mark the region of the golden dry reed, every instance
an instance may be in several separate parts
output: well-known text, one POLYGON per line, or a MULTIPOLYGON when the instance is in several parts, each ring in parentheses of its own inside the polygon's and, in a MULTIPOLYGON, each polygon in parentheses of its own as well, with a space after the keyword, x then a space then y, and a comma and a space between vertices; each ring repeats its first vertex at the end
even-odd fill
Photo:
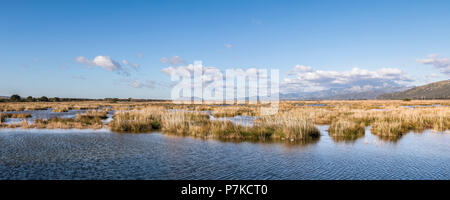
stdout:
POLYGON ((270 116, 262 117, 256 122, 254 126, 248 126, 236 125, 229 121, 223 120, 211 120, 209 114, 201 112, 186 110, 168 110, 161 107, 149 107, 144 109, 138 110, 117 112, 114 116, 114 120, 110 124, 111 130, 119 132, 149 132, 156 129, 160 129, 164 132, 181 135, 186 135, 198 137, 209 138, 238 139, 266 140, 270 139, 295 140, 305 140, 319 136, 319 131, 314 125, 312 119, 307 119, 304 115, 296 113, 280 113, 276 116, 270 116))
MULTIPOLYGON (((104 114, 87 114, 71 120, 53 119, 38 121, 33 124, 24 123, 13 126, 32 127, 75 127, 80 128, 103 127, 98 122, 106 116, 105 112, 110 109, 115 110, 114 120, 108 126, 115 132, 148 132, 154 130, 162 130, 169 133, 205 137, 247 139, 266 139, 303 140, 320 136, 315 124, 326 124, 330 125, 328 132, 333 137, 357 137, 364 134, 365 127, 369 126, 373 134, 385 137, 398 137, 411 131, 419 132, 428 129, 443 131, 450 129, 450 100, 401 101, 397 100, 367 100, 365 101, 284 101, 280 102, 279 112, 275 115, 269 116, 260 116, 259 111, 261 105, 197 105, 189 104, 183 105, 164 102, 121 102, 113 103, 105 101, 67 102, 36 102, 0 103, 0 111, 19 111, 45 109, 52 108, 59 111, 64 111, 72 109, 95 109, 104 108, 104 114), (220 121, 212 120, 202 111, 209 111, 215 117, 230 117, 238 115, 259 116, 252 127, 236 125, 228 121, 220 121), (417 106, 412 108, 406 106, 417 106)), ((0 116, 1 122, 13 116, 3 112, 0 116)), ((3 128, 8 126, 2 123, 3 128)))

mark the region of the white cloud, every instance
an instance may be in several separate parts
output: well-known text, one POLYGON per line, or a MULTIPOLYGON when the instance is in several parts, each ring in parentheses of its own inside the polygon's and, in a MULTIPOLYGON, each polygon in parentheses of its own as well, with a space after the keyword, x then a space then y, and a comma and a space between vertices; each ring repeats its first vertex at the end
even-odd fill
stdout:
POLYGON ((96 56, 93 60, 86 59, 88 58, 81 56, 75 58, 76 61, 80 63, 85 64, 89 66, 93 66, 101 68, 107 71, 114 71, 121 75, 129 76, 130 75, 128 71, 122 67, 119 63, 115 61, 108 56, 98 55, 100 56, 96 56))
POLYGON ((146 88, 153 89, 156 83, 154 81, 149 79, 145 80, 142 81, 137 79, 131 78, 123 78, 121 79, 116 81, 115 84, 120 84, 124 83, 129 86, 135 88, 146 88))
POLYGON ((336 88, 358 91, 365 91, 378 88, 401 86, 413 81, 400 70, 395 68, 383 68, 373 71, 358 68, 354 68, 350 71, 339 72, 337 71, 330 71, 318 70, 314 71, 311 67, 299 65, 289 72, 290 77, 283 80, 280 85, 280 89, 283 93, 300 92, 310 92, 336 88))
POLYGON ((269 78, 268 73, 270 73, 269 71, 263 72, 256 68, 242 69, 230 69, 222 72, 219 68, 207 66, 203 66, 201 62, 194 62, 194 64, 190 64, 186 66, 173 67, 169 67, 161 69, 161 72, 170 76, 171 75, 179 76, 186 80, 192 79, 188 82, 180 82, 178 79, 176 82, 185 88, 209 88, 209 86, 214 87, 216 92, 221 93, 225 90, 227 98, 233 98, 234 96, 235 87, 242 92, 242 90, 247 91, 249 96, 256 96, 255 92, 257 91, 258 86, 257 82, 258 78, 269 78), (242 77, 248 80, 248 84, 244 82, 244 85, 238 85, 242 82, 237 82, 235 86, 234 80, 231 85, 226 81, 227 73, 232 73, 230 75, 234 77, 242 77), (198 80, 193 78, 194 72, 201 74, 198 80), (254 93, 250 93, 251 90, 254 93))
POLYGON ((421 59, 417 59, 417 62, 422 64, 431 65, 438 69, 440 72, 449 76, 450 76, 450 59, 442 57, 439 56, 435 54, 432 54, 427 57, 428 58, 421 59))
POLYGON ((140 65, 135 63, 133 63, 127 60, 122 60, 122 64, 123 64, 132 68, 136 70, 140 68, 140 65))
POLYGON ((160 59, 160 62, 163 63, 169 64, 173 66, 175 66, 180 64, 184 64, 187 62, 184 59, 179 56, 175 56, 168 58, 164 57, 160 59))
POLYGON ((224 44, 225 47, 229 49, 233 48, 232 47, 232 45, 230 44, 224 44))
POLYGON ((108 71, 113 71, 118 70, 121 68, 120 64, 111 59, 109 56, 96 56, 92 62, 97 66, 102 68, 108 71))
POLYGON ((150 80, 142 81, 144 82, 135 80, 134 81, 130 81, 129 84, 131 87, 136 88, 154 88, 154 81, 150 80))
POLYGON ((76 57, 75 60, 80 63, 90 65, 94 65, 94 63, 88 59, 82 56, 78 56, 80 57, 76 57))
POLYGON ((201 74, 201 79, 204 83, 208 83, 220 78, 222 78, 222 74, 218 68, 214 67, 209 67, 203 66, 201 62, 195 62, 197 63, 186 65, 188 66, 180 66, 176 68, 172 67, 169 67, 161 69, 161 73, 162 72, 170 76, 174 73, 175 73, 180 76, 185 77, 192 77, 194 73, 194 71, 199 70, 202 75, 201 74))
POLYGON ((288 74, 291 75, 301 72, 310 72, 312 71, 312 67, 308 66, 301 65, 297 65, 291 70, 290 70, 288 74))

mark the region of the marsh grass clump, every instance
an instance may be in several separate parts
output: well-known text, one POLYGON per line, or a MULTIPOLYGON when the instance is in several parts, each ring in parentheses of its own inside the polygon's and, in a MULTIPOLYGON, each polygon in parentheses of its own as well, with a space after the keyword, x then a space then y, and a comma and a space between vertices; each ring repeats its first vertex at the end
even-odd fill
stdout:
POLYGON ((81 110, 95 110, 99 108, 101 106, 99 105, 72 105, 71 104, 70 109, 81 110))
POLYGON ((6 106, 1 109, 3 112, 18 111, 24 111, 25 109, 25 107, 23 106, 6 106))
POLYGON ((187 136, 190 136, 206 138, 237 139, 251 139, 260 140, 269 139, 274 132, 274 130, 270 130, 265 127, 256 126, 254 127, 247 127, 236 125, 232 122, 227 120, 221 121, 210 120, 208 115, 200 113, 190 113, 176 112, 172 112, 162 116, 162 128, 163 132, 187 136))
POLYGON ((8 113, 0 113, 0 123, 6 122, 4 121, 12 115, 8 113))
MULTIPOLYGON (((258 119, 260 120, 253 126, 245 126, 237 125, 230 121, 225 120, 223 121, 210 120, 208 115, 200 113, 171 112, 162 116, 162 129, 164 132, 176 134, 207 138, 234 139, 259 140, 275 140, 277 139, 293 141, 301 140, 305 140, 318 137, 320 134, 318 130, 314 125, 312 121, 301 115, 284 116, 286 118, 280 118, 280 116, 269 116, 258 119)), ((286 113, 281 115, 287 115, 286 113)))
MULTIPOLYGON (((213 116, 218 118, 219 117, 225 117, 244 116, 254 116, 258 115, 258 113, 257 108, 248 106, 229 106, 225 107, 218 107, 212 108, 213 112, 213 116)), ((208 108, 202 108, 200 109, 207 110, 211 110, 208 108)))
POLYGON ((436 116, 435 120, 432 121, 432 129, 436 131, 440 131, 442 132, 448 129, 449 129, 450 125, 450 116, 447 115, 445 115, 449 113, 440 113, 436 116))
POLYGON ((189 112, 165 112, 161 117, 161 122, 162 122, 161 126, 163 131, 176 134, 198 136, 203 135, 207 135, 207 133, 210 128, 210 124, 209 115, 201 113, 189 112))
POLYGON ((30 118, 33 116, 29 113, 14 113, 10 115, 9 118, 30 118))
POLYGON ((31 114, 27 113, 0 113, 0 123, 1 123, 5 122, 7 118, 30 118, 32 117, 31 114))
MULTIPOLYGON (((336 126, 337 120, 347 120, 357 124, 353 125, 348 124, 349 127, 356 127, 361 124, 365 126, 372 126, 371 130, 373 134, 385 137, 397 137, 412 131, 417 132, 421 132, 428 129, 432 129, 438 131, 444 131, 450 129, 450 107, 444 106, 421 106, 412 108, 408 107, 401 107, 406 104, 401 101, 358 101, 347 104, 343 101, 338 103, 330 101, 326 103, 334 105, 332 108, 303 108, 304 111, 309 113, 316 124, 331 124, 330 132, 339 132, 336 126), (378 110, 373 110, 375 106, 378 110)), ((445 105, 444 101, 412 101, 407 104, 408 106, 419 105, 445 105)), ((291 108, 286 112, 294 112, 296 109, 291 108)), ((340 124, 344 123, 341 121, 340 124)))
POLYGON ((27 105, 25 108, 26 111, 39 110, 46 110, 50 108, 51 108, 51 106, 41 105, 36 105, 30 104, 32 105, 27 105))
POLYGON ((53 112, 68 112, 70 109, 70 107, 55 107, 57 108, 53 108, 52 111, 53 112))
POLYGON ((103 127, 100 118, 95 118, 87 120, 86 118, 82 117, 80 118, 81 115, 77 115, 76 119, 70 118, 60 118, 40 119, 36 119, 33 124, 28 124, 26 128, 42 128, 53 129, 57 128, 64 129, 69 129, 73 128, 80 129, 85 129, 89 128, 94 129, 98 129, 103 127))
POLYGON ((90 117, 94 118, 95 117, 102 119, 106 119, 107 117, 108 112, 103 110, 90 110, 92 111, 87 111, 83 114, 79 114, 79 116, 83 116, 90 117))
POLYGON ((310 117, 309 113, 299 110, 294 111, 296 112, 280 112, 275 115, 263 116, 257 120, 256 125, 265 128, 265 130, 273 130, 273 135, 272 133, 271 138, 284 140, 285 139, 293 141, 296 140, 305 140, 313 138, 316 138, 320 136, 319 130, 315 127, 313 119, 310 117))
POLYGON ((337 137, 345 139, 351 139, 349 140, 355 139, 364 135, 365 133, 365 124, 363 123, 359 123, 352 121, 348 119, 339 119, 332 122, 328 129, 329 135, 332 137, 337 137))
POLYGON ((58 118, 54 117, 49 119, 36 119, 33 124, 28 124, 22 123, 22 128, 42 128, 53 129, 57 128, 66 129, 74 128, 79 129, 85 129, 89 128, 94 129, 98 129, 103 127, 102 119, 106 119, 106 112, 96 111, 89 111, 82 114, 77 114, 75 118, 58 118))
POLYGON ((87 111, 86 113, 82 114, 77 114, 75 119, 76 121, 81 123, 84 125, 89 125, 102 124, 102 120, 107 118, 107 112, 101 111, 87 111))
POLYGON ((216 138, 227 139, 237 139, 254 140, 258 140, 262 141, 275 139, 274 137, 277 129, 271 127, 265 126, 246 126, 236 125, 230 121, 211 121, 210 128, 209 130, 212 137, 216 138))
POLYGON ((127 132, 136 133, 149 132, 153 130, 160 129, 161 125, 161 116, 164 111, 160 108, 154 108, 151 107, 141 110, 124 111, 116 112, 113 121, 109 125, 112 131, 119 132, 127 132))
POLYGON ((407 133, 411 131, 417 132, 421 132, 427 129, 433 129, 439 131, 444 131, 450 129, 450 109, 447 107, 431 107, 427 108, 422 108, 408 109, 410 108, 397 109, 381 114, 375 118, 374 122, 371 123, 372 128, 371 129, 372 133, 380 136, 389 137, 397 137, 407 133))
POLYGON ((376 120, 371 126, 371 132, 376 135, 383 137, 399 137, 406 133, 410 130, 405 124, 399 121, 393 121, 387 122, 389 121, 376 120))

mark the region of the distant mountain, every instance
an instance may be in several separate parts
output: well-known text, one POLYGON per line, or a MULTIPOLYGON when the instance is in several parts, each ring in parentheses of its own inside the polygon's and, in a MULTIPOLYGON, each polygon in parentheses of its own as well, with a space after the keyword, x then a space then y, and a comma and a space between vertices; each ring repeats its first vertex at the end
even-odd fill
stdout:
POLYGON ((375 99, 379 96, 383 94, 396 92, 403 91, 410 88, 404 87, 386 87, 384 88, 379 88, 369 89, 362 91, 356 91, 348 89, 331 89, 313 92, 301 92, 284 94, 280 94, 280 99, 287 100, 344 100, 371 99, 375 99))
POLYGON ((450 80, 444 80, 446 81, 441 81, 432 83, 422 86, 415 87, 405 91, 392 93, 390 94, 385 94, 381 95, 376 99, 450 99, 450 80))
POLYGON ((0 96, 0 99, 9 99, 9 96, 0 96))

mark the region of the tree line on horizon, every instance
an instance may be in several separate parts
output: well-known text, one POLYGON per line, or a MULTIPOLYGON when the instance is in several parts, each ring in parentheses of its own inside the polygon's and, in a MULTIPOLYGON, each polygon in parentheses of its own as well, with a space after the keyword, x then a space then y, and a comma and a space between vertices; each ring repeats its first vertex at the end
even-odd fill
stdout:
POLYGON ((79 101, 107 101, 113 103, 115 103, 120 101, 124 102, 125 101, 131 102, 130 101, 136 102, 143 101, 160 101, 162 100, 146 99, 137 99, 129 98, 125 99, 115 98, 92 99, 86 98, 65 98, 53 97, 49 98, 45 96, 39 97, 35 97, 29 96, 25 98, 24 98, 17 94, 14 94, 7 98, 0 99, 0 102, 58 102, 79 101))

